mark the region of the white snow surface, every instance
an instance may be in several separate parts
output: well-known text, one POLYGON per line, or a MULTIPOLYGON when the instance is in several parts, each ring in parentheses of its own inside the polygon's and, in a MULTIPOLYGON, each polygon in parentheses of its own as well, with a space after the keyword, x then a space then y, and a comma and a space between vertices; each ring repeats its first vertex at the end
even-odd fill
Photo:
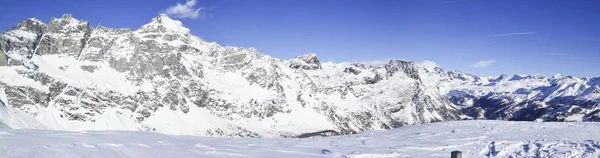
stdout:
POLYGON ((149 132, 115 131, 94 131, 72 132, 25 129, 16 130, 12 129, 0 129, 0 157, 155 157, 315 157, 449 157, 451 152, 457 150, 462 151, 463 157, 600 157, 600 135, 596 134, 596 129, 600 128, 600 124, 596 123, 554 122, 523 122, 489 121, 476 120, 474 121, 453 121, 407 126, 387 131, 367 131, 359 134, 342 136, 298 139, 294 138, 224 138, 193 136, 175 136, 149 132))
POLYGON ((172 31, 178 33, 182 33, 186 34, 190 32, 191 31, 187 28, 183 26, 182 22, 169 18, 166 14, 162 13, 164 14, 158 14, 160 15, 154 18, 153 18, 151 22, 142 26, 140 29, 145 29, 161 27, 161 26, 166 28, 167 30, 172 31))

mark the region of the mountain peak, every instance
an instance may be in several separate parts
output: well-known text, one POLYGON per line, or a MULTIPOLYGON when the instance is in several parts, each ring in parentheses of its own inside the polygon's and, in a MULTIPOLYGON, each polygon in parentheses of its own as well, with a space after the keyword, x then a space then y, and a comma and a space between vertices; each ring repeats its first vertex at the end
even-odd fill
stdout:
POLYGON ((563 75, 556 73, 558 74, 553 75, 552 78, 553 79, 558 79, 563 78, 563 75))
POLYGON ((172 19, 167 15, 165 13, 161 13, 156 17, 151 20, 150 23, 143 25, 140 29, 140 30, 147 31, 172 32, 188 34, 190 33, 190 30, 184 26, 182 22, 177 20, 172 19))
POLYGON ((30 18, 26 20, 18 23, 17 26, 17 27, 22 28, 31 28, 32 26, 45 25, 46 25, 46 24, 42 22, 42 21, 35 18, 30 18))
POLYGON ((164 17, 169 18, 167 14, 165 13, 161 13, 156 17, 164 17))
POLYGON ((307 70, 309 70, 322 69, 321 64, 316 54, 312 53, 308 53, 310 54, 306 54, 298 56, 290 60, 289 67, 292 68, 296 69, 301 68, 307 70))
POLYGON ((72 14, 64 14, 60 17, 63 19, 72 19, 73 18, 72 14))
POLYGON ((152 19, 152 22, 156 22, 154 21, 161 23, 164 21, 162 20, 167 21, 176 21, 172 19, 168 16, 168 15, 164 13, 160 13, 158 16, 152 19))

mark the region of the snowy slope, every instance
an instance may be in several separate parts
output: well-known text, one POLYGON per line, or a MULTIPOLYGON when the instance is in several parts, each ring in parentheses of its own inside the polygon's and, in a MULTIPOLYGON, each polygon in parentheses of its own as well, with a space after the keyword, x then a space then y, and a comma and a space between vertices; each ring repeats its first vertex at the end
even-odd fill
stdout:
POLYGON ((594 123, 552 123, 489 121, 450 121, 436 123, 407 126, 387 131, 367 131, 359 134, 319 138, 294 139, 290 138, 224 138, 189 136, 173 136, 147 132, 103 131, 67 132, 38 130, 20 130, 0 129, 0 157, 358 157, 449 157, 451 151, 457 150, 462 151, 464 157, 600 157, 600 135, 596 135, 596 129, 600 128, 600 124, 594 123))

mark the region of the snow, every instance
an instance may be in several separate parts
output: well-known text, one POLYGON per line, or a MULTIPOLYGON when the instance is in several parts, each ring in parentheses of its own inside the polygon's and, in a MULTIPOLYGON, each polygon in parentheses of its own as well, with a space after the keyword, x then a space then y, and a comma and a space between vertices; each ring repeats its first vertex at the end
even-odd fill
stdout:
MULTIPOLYGON (((76 19, 72 17, 73 16, 69 14, 65 14, 60 18, 53 18, 50 23, 56 22, 57 23, 66 23, 66 25, 65 25, 59 30, 58 31, 62 33, 67 33, 72 30, 77 30, 78 28, 78 26, 87 26, 89 23, 86 21, 76 19)), ((82 37, 83 34, 81 33, 69 33, 69 34, 72 38, 74 34, 76 36, 78 37, 82 37)), ((53 35, 58 35, 60 36, 62 34, 53 33, 53 35)))
POLYGON ((600 128, 600 123, 581 123, 575 122, 551 123, 491 121, 453 121, 407 126, 387 131, 367 131, 360 134, 330 137, 298 139, 294 138, 225 138, 190 136, 177 136, 146 132, 112 131, 94 131, 72 132, 23 129, 22 130, 0 129, 0 157, 182 157, 355 157, 449 157, 450 153, 455 150, 461 151, 464 157, 600 157, 600 135, 596 135, 596 129, 600 128))
POLYGON ((155 128, 157 132, 168 134, 179 135, 205 135, 205 130, 220 128, 227 129, 229 124, 222 119, 212 114, 208 111, 206 109, 200 108, 194 105, 187 105, 191 108, 187 115, 180 111, 173 111, 167 108, 160 108, 153 114, 154 116, 147 119, 144 124, 149 126, 155 128))
POLYGON ((37 34, 27 31, 20 29, 15 29, 13 30, 12 30, 4 32, 2 36, 10 41, 25 41, 23 40, 30 41, 35 40, 37 36, 37 34))
POLYGON ((31 116, 19 110, 13 108, 9 106, 5 106, 2 102, 6 101, 4 90, 0 88, 0 128, 4 127, 13 128, 25 128, 42 129, 46 129, 46 126, 38 122, 31 116))
POLYGON ((418 65, 416 66, 418 66, 425 69, 429 71, 435 71, 435 68, 438 67, 439 67, 436 62, 425 60, 423 61, 415 63, 418 65))
POLYGON ((29 78, 24 78, 22 75, 18 74, 16 70, 24 70, 23 66, 18 68, 12 67, 0 67, 0 82, 5 83, 9 85, 16 86, 24 86, 31 87, 44 92, 49 92, 49 90, 47 86, 41 84, 41 83, 29 78))
POLYGON ((103 90, 114 90, 124 94, 133 94, 138 91, 150 91, 154 89, 150 83, 145 83, 140 86, 133 86, 126 78, 127 73, 121 73, 111 68, 106 63, 102 63, 76 60, 74 57, 61 55, 45 55, 43 56, 35 56, 31 59, 39 66, 39 71, 47 74, 55 78, 72 86, 83 88, 88 88, 92 87, 103 90), (81 65, 89 65, 96 66, 99 68, 93 72, 88 72, 81 69, 81 65), (61 71, 60 67, 66 68, 61 71))
POLYGON ((140 29, 142 30, 148 28, 156 28, 160 26, 162 26, 173 32, 180 33, 189 34, 190 32, 191 31, 187 28, 183 26, 182 22, 169 18, 166 14, 162 13, 157 16, 158 17, 153 18, 151 22, 142 26, 140 29))
POLYGON ((91 130, 139 130, 139 124, 135 122, 132 118, 128 117, 130 115, 130 111, 122 110, 111 109, 107 109, 104 113, 100 114, 98 118, 96 118, 94 122, 88 122, 70 121, 66 119, 58 118, 56 117, 64 113, 55 108, 40 108, 39 110, 41 111, 36 118, 38 122, 40 122, 45 125, 50 129, 62 130, 73 131, 82 131, 82 129, 91 130))
POLYGON ((565 118, 565 121, 571 121, 582 122, 583 120, 583 116, 584 118, 585 114, 574 114, 565 118))
POLYGON ((45 23, 40 20, 36 18, 30 18, 27 20, 32 21, 36 23, 44 25, 45 23))
POLYGON ((244 102, 253 99, 259 102, 263 101, 273 95, 274 95, 274 92, 263 88, 255 84, 251 85, 241 74, 237 73, 227 72, 222 73, 209 73, 205 76, 204 80, 208 82, 210 87, 214 89, 227 90, 221 95, 223 99, 230 100, 236 100, 244 102))
POLYGON ((275 114, 272 118, 261 120, 255 118, 238 121, 236 124, 249 130, 254 131, 266 137, 271 137, 273 135, 269 133, 274 131, 279 132, 284 132, 295 133, 299 134, 303 133, 319 131, 327 129, 335 129, 335 125, 331 124, 325 116, 319 114, 315 111, 311 109, 307 108, 301 108, 293 111, 289 114, 275 114))

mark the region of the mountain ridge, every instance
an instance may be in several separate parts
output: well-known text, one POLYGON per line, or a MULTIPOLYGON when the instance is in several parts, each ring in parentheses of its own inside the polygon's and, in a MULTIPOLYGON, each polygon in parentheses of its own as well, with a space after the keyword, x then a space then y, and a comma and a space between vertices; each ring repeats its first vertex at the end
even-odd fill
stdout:
POLYGON ((0 46, 4 59, 0 58, 0 101, 6 110, 27 113, 12 119, 26 120, 40 126, 30 127, 26 125, 5 123, 10 128, 39 128, 65 130, 137 130, 176 134, 235 137, 285 137, 326 130, 334 130, 342 134, 355 133, 366 130, 389 129, 406 125, 473 118, 484 119, 526 120, 537 119, 560 121, 575 114, 580 115, 583 121, 592 121, 599 118, 597 110, 600 94, 593 93, 600 83, 592 78, 563 77, 553 80, 546 77, 518 77, 512 80, 502 76, 492 79, 454 71, 446 71, 430 63, 424 64, 403 60, 391 60, 382 66, 377 67, 356 63, 341 63, 321 62, 315 54, 304 54, 288 60, 277 59, 262 53, 255 48, 225 47, 190 34, 189 30, 180 22, 161 14, 135 31, 126 28, 116 29, 101 26, 91 27, 88 22, 76 19, 69 13, 59 18, 54 18, 47 24, 35 19, 28 19, 0 36, 0 46), (523 108, 521 98, 525 98, 527 106, 539 111, 540 115, 526 117, 516 113, 523 108), (546 105, 536 102, 555 103, 550 111, 542 110, 546 105), (546 97, 536 96, 543 88, 550 89, 546 97), (579 87, 571 90, 567 86, 551 88, 554 83, 558 85, 570 85, 579 87), (575 95, 572 99, 558 101, 551 98, 565 97, 575 95), (580 107, 580 112, 570 113, 568 108, 580 107), (507 96, 512 102, 496 101, 507 96), (507 112, 498 109, 512 109, 507 112), (528 90, 527 86, 537 86, 528 90))

